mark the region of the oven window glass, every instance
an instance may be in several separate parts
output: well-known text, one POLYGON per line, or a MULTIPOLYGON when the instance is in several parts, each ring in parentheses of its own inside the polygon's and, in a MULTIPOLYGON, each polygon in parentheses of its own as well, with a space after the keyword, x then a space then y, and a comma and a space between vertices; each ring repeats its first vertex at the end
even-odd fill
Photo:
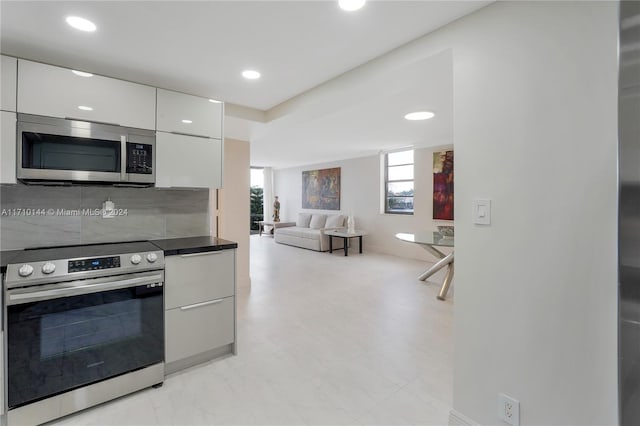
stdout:
POLYGON ((43 315, 40 322, 41 349, 40 354, 42 360, 89 348, 97 348, 101 346, 138 337, 142 334, 141 319, 142 304, 139 298, 112 303, 107 310, 104 306, 92 306, 75 309, 65 312, 59 312, 43 315))
POLYGON ((162 286, 129 288, 8 306, 8 391, 9 407, 13 408, 83 386, 161 362, 164 358, 164 318, 162 286))
POLYGON ((71 170, 120 173, 121 167, 120 157, 121 153, 121 141, 115 141, 66 136, 53 135, 29 132, 22 132, 22 167, 32 169, 63 170, 71 170))

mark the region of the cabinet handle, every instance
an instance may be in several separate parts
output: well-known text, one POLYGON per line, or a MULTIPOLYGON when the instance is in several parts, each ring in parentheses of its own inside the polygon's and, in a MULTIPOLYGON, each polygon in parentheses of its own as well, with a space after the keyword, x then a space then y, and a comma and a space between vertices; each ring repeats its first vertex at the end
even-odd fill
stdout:
POLYGON ((217 251, 213 251, 201 252, 197 253, 185 254, 181 255, 182 258, 195 257, 199 256, 214 255, 220 254, 222 251, 223 250, 219 250, 217 251))
POLYGON ((179 135, 195 137, 206 139, 211 139, 211 138, 207 136, 189 133, 177 131, 174 130, 169 132, 169 133, 179 135))
POLYGON ((197 308, 203 307, 220 303, 224 301, 226 299, 222 298, 216 300, 199 303, 181 307, 180 308, 181 311, 185 311, 197 308))
POLYGON ((79 118, 66 116, 65 119, 68 120, 78 121, 107 125, 123 127, 120 124, 116 123, 99 121, 91 120, 89 120, 85 118, 79 118))

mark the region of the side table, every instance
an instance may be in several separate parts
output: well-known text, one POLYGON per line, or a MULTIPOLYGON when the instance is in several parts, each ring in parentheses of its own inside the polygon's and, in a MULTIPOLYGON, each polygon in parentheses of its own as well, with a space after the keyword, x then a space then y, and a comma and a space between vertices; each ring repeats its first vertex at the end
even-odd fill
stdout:
POLYGON ((367 233, 361 230, 357 230, 351 233, 350 233, 345 230, 329 230, 324 232, 325 235, 329 236, 329 253, 333 253, 333 246, 332 242, 334 237, 343 239, 344 255, 348 257, 348 239, 358 237, 359 241, 359 253, 362 254, 363 242, 362 237, 367 233))

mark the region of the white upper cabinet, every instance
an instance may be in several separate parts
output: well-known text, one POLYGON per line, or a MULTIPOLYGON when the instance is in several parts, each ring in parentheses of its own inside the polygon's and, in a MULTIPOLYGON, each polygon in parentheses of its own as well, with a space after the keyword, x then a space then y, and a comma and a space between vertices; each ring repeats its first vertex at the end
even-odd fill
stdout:
POLYGON ((219 102, 213 102, 206 98, 199 97, 161 89, 157 89, 157 130, 166 132, 186 134, 221 139, 222 137, 222 122, 223 118, 222 107, 223 104, 219 102))
POLYGON ((24 60, 18 60, 18 93, 17 112, 22 113, 109 123, 130 127, 155 130, 155 107, 156 89, 148 86, 71 70, 24 60))
POLYGON ((12 184, 16 183, 16 112, 0 111, 0 183, 5 183, 12 184))
POLYGON ((17 73, 17 59, 12 57, 2 56, 1 59, 1 91, 0 110, 16 112, 16 95, 17 73))
POLYGON ((222 181, 222 140, 216 139, 160 132, 156 132, 156 187, 191 188, 220 188, 222 181))

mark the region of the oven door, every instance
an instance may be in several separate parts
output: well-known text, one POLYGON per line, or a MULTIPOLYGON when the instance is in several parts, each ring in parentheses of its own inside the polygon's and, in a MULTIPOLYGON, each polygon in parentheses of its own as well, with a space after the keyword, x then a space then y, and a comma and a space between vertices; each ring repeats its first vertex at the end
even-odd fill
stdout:
POLYGON ((163 271, 141 273, 6 290, 7 312, 8 405, 10 409, 164 361, 163 271))

